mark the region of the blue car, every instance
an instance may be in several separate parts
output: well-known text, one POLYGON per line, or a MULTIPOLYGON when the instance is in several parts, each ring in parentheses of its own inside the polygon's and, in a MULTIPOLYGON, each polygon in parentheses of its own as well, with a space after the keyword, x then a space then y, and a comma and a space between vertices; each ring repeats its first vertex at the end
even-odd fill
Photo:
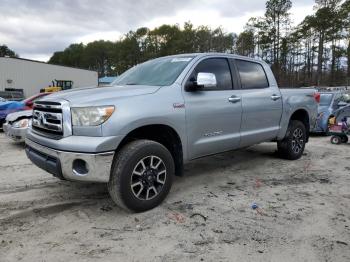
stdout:
POLYGON ((316 125, 311 132, 315 133, 328 133, 328 125, 329 119, 337 114, 337 112, 350 104, 350 95, 343 91, 331 91, 327 92, 320 92, 320 101, 318 109, 318 115, 316 125))
POLYGON ((51 93, 41 93, 36 95, 35 95, 22 101, 8 101, 0 102, 0 128, 1 130, 3 124, 4 124, 6 117, 8 114, 20 111, 33 109, 32 108, 34 102, 42 97, 47 95, 51 93))

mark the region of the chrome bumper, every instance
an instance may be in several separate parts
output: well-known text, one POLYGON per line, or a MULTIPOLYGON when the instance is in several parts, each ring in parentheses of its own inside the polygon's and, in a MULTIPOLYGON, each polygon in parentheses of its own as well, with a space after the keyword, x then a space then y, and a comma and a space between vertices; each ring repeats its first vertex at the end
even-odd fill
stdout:
POLYGON ((94 154, 86 153, 81 153, 60 151, 49 148, 36 143, 26 138, 26 152, 29 159, 39 167, 59 178, 74 181, 97 182, 105 183, 109 181, 111 168, 115 151, 94 154))
POLYGON ((27 128, 15 128, 13 127, 9 124, 5 123, 4 125, 3 123, 3 130, 6 135, 13 140, 17 142, 24 142, 25 140, 25 139, 27 128))

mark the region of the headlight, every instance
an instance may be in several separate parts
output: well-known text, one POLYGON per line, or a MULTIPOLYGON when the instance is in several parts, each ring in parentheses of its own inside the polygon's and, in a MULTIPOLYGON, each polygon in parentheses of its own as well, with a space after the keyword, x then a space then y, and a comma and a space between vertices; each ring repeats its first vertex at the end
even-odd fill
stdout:
POLYGON ((20 120, 15 122, 13 125, 14 128, 26 128, 30 125, 30 121, 32 120, 26 119, 22 119, 20 120))
POLYGON ((113 113, 115 109, 114 106, 99 106, 95 107, 81 107, 71 108, 72 118, 72 122, 73 126, 96 126, 100 125, 106 121, 113 113))

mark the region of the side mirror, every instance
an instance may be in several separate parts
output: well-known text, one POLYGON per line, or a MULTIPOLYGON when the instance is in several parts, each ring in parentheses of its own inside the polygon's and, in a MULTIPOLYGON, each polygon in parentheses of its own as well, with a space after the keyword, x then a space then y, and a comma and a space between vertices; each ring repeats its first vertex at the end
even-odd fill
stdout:
POLYGON ((197 79, 196 79, 193 77, 186 82, 185 90, 190 92, 193 91, 197 91, 198 89, 205 88, 214 88, 217 86, 217 82, 215 74, 209 73, 205 73, 201 72, 197 74, 197 79))
POLYGON ((197 76, 197 86, 204 88, 214 88, 217 86, 217 82, 215 74, 211 73, 205 73, 199 72, 197 76))

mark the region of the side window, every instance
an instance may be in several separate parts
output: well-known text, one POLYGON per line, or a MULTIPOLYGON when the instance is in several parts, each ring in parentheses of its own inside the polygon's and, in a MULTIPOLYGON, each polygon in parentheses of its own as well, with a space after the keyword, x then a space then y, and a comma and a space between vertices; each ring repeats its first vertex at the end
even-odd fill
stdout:
POLYGON ((232 88, 232 78, 230 68, 228 62, 228 60, 224 58, 210 58, 200 62, 196 67, 193 73, 192 77, 196 78, 198 73, 211 73, 215 75, 217 83, 217 87, 207 88, 202 89, 207 91, 214 90, 231 90, 232 88))
POLYGON ((265 71, 262 66, 258 63, 251 62, 242 60, 236 60, 236 63, 237 67, 240 77, 241 81, 242 89, 258 89, 265 88, 269 87, 269 85, 267 77, 265 71))

